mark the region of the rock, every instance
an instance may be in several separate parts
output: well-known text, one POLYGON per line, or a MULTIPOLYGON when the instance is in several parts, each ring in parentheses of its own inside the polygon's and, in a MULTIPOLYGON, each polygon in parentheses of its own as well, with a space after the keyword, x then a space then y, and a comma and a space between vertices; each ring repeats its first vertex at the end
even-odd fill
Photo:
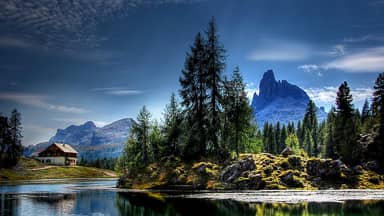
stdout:
POLYGON ((354 174, 362 174, 363 172, 363 167, 361 165, 357 165, 352 168, 354 174))
POLYGON ((294 152, 290 147, 286 147, 281 153, 282 156, 287 157, 290 155, 293 155, 294 153, 294 152))
POLYGON ((297 156, 292 155, 288 157, 288 162, 290 166, 291 169, 302 170, 303 167, 302 166, 301 158, 297 156))
POLYGON ((255 174, 251 173, 247 178, 243 177, 241 177, 235 181, 235 183, 238 189, 256 189, 256 190, 265 188, 266 182, 263 180, 261 175, 259 174, 255 174))
POLYGON ((379 167, 377 162, 375 161, 370 161, 366 162, 364 165, 363 163, 364 168, 372 171, 378 171, 378 167, 379 167))
POLYGON ((368 181, 372 183, 377 185, 380 184, 380 178, 377 177, 377 176, 373 176, 369 178, 368 181))
POLYGON ((253 159, 249 157, 238 161, 237 161, 223 169, 223 170, 220 175, 220 180, 226 183, 231 183, 242 175, 242 173, 248 171, 252 171, 256 169, 256 166, 253 159))
POLYGON ((293 172, 292 171, 288 171, 283 173, 279 176, 283 184, 290 187, 303 187, 303 183, 296 177, 295 177, 293 172))
POLYGON ((317 159, 311 159, 307 161, 307 163, 306 167, 308 175, 313 176, 311 177, 332 178, 336 178, 340 177, 341 173, 349 174, 352 172, 351 171, 342 161, 338 160, 325 159, 321 159, 315 158, 317 159))

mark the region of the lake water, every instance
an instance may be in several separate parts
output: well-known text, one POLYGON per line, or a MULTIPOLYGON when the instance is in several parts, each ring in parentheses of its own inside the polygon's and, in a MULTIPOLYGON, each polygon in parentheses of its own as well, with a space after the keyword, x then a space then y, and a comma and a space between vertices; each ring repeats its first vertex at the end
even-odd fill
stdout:
POLYGON ((185 192, 165 191, 151 191, 121 190, 114 188, 116 180, 95 180, 91 181, 65 180, 60 181, 15 184, 11 185, 0 185, 0 215, 36 215, 41 216, 64 215, 128 215, 137 216, 146 215, 150 216, 165 215, 183 215, 192 216, 223 215, 227 216, 238 215, 346 215, 370 215, 377 216, 384 215, 384 190, 342 190, 308 191, 233 191, 222 193, 214 193, 206 191, 185 192))

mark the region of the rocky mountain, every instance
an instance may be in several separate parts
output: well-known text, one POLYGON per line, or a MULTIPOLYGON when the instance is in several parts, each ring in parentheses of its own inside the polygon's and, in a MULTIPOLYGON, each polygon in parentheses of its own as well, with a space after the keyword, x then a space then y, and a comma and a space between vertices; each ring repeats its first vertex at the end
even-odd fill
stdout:
POLYGON ((64 129, 58 129, 56 133, 49 141, 30 146, 25 149, 25 155, 29 156, 44 149, 53 142, 66 143, 72 145, 79 153, 79 157, 82 157, 91 160, 99 158, 111 158, 118 157, 121 153, 126 142, 131 127, 134 120, 130 118, 125 118, 99 128, 91 120, 81 125, 72 125, 64 129))
MULTIPOLYGON (((266 122, 273 123, 279 122, 283 124, 286 124, 291 121, 296 122, 303 119, 306 109, 307 104, 310 99, 306 92, 297 86, 292 84, 285 80, 277 81, 272 70, 269 70, 264 73, 259 85, 259 94, 255 93, 252 100, 252 106, 258 125, 261 126, 266 122)), ((323 108, 317 108, 317 116, 320 121, 326 118, 326 113, 323 108)))

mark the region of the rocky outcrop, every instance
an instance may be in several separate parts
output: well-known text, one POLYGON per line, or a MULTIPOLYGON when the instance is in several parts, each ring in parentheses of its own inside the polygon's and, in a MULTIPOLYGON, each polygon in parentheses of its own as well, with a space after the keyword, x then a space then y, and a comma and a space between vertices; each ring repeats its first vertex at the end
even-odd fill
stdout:
MULTIPOLYGON (((258 125, 262 125, 266 122, 273 123, 279 122, 284 124, 292 121, 295 122, 303 119, 308 101, 310 99, 306 92, 297 86, 292 84, 285 80, 277 81, 272 70, 269 70, 264 73, 263 77, 260 82, 259 89, 259 94, 255 93, 252 100, 252 105, 258 125)), ((317 115, 320 121, 326 118, 326 114, 324 109, 318 108, 317 115)))
POLYGON ((256 169, 256 166, 253 159, 251 158, 247 158, 240 160, 224 168, 220 175, 220 180, 225 183, 232 183, 238 178, 242 176, 244 172, 248 171, 252 171, 256 169))
POLYGON ((308 160, 306 166, 307 174, 311 176, 312 177, 318 177, 326 179, 339 178, 343 172, 345 174, 350 174, 352 170, 348 168, 342 161, 338 160, 325 159, 321 159, 315 158, 317 159, 312 159, 308 160))

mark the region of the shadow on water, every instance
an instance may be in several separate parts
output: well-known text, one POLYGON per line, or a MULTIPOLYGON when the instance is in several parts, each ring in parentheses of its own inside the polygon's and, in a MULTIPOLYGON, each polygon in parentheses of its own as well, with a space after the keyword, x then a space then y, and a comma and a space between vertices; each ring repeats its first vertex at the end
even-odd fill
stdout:
POLYGON ((220 215, 224 216, 235 215, 278 215, 282 216, 295 215, 353 215, 371 215, 373 216, 384 215, 384 201, 348 201, 341 203, 298 203, 294 204, 282 203, 252 203, 240 202, 229 200, 216 200, 198 199, 176 198, 162 198, 158 195, 141 193, 140 194, 124 193, 118 193, 116 197, 116 204, 119 210, 120 215, 152 216, 169 215, 181 215, 185 216, 196 215, 220 215))
POLYGON ((380 215, 384 215, 384 201, 348 201, 341 203, 298 203, 294 204, 280 203, 250 203, 227 200, 194 199, 169 196, 163 196, 157 193, 136 193, 120 192, 100 190, 82 190, 71 193, 54 193, 0 194, 0 215, 36 215, 40 216, 61 215, 120 215, 143 216, 158 216, 163 215, 168 216, 173 215, 188 216, 219 215, 224 216, 235 215, 278 215, 282 216, 291 215, 301 215, 305 216, 318 215, 372 215, 376 216, 380 215))

